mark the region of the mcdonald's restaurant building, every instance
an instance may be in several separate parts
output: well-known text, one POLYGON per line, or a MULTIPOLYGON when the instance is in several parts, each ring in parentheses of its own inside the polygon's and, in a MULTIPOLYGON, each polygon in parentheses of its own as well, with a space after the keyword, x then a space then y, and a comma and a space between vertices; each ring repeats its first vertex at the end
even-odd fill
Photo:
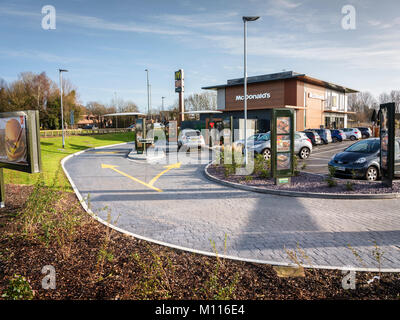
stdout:
MULTIPOLYGON (((348 107, 348 94, 358 92, 358 91, 339 85, 313 78, 303 74, 290 71, 278 73, 248 77, 247 96, 248 119, 256 120, 257 131, 264 132, 270 130, 270 121, 273 108, 289 108, 294 110, 296 130, 300 131, 313 128, 342 128, 347 127, 348 107)), ((217 91, 217 110, 222 112, 224 118, 229 117, 235 120, 244 118, 244 78, 228 80, 226 84, 205 87, 201 89, 213 90, 217 91)))

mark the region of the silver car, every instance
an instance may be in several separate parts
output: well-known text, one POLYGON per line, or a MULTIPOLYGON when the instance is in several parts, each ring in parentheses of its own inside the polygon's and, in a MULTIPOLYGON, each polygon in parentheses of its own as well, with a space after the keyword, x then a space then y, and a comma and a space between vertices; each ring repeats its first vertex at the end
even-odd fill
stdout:
MULTIPOLYGON (((262 136, 266 134, 267 133, 258 133, 253 135, 252 135, 247 138, 247 144, 253 144, 255 140, 256 141, 262 136)), ((241 139, 234 142, 233 143, 233 147, 243 149, 245 144, 245 140, 243 139, 241 139)))
POLYGON ((360 130, 356 128, 346 128, 342 129, 345 134, 346 134, 346 138, 351 140, 353 141, 358 140, 362 138, 362 134, 360 130))
POLYGON ((200 149, 205 147, 205 143, 204 139, 199 130, 189 129, 185 129, 180 132, 178 139, 178 150, 183 147, 187 150, 189 149, 196 148, 200 149))
MULTIPOLYGON (((305 133, 301 132, 296 132, 295 137, 294 152, 302 159, 307 159, 310 155, 312 151, 312 145, 311 140, 307 137, 305 133)), ((262 136, 256 141, 252 145, 248 146, 249 153, 253 151, 256 154, 262 154, 265 160, 269 160, 271 157, 271 149, 270 132, 262 136)))

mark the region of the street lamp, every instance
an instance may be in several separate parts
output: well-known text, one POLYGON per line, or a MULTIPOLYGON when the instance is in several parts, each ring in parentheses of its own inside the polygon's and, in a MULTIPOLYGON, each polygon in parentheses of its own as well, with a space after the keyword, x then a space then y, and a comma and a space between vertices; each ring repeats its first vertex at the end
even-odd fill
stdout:
POLYGON ((161 118, 163 122, 164 120, 164 101, 165 97, 163 96, 161 97, 162 99, 161 114, 161 118))
POLYGON ((150 103, 149 88, 149 71, 150 70, 146 69, 145 70, 147 74, 147 92, 148 108, 148 115, 150 115, 150 103))
POLYGON ((244 133, 245 149, 244 153, 245 159, 245 164, 246 166, 248 162, 247 155, 247 22, 250 21, 254 21, 260 18, 258 17, 260 16, 244 16, 242 17, 244 24, 244 133))
POLYGON ((63 95, 62 78, 62 73, 64 72, 68 72, 68 70, 63 69, 59 69, 60 88, 61 104, 61 112, 62 130, 62 148, 65 148, 65 144, 64 129, 63 111, 63 95))

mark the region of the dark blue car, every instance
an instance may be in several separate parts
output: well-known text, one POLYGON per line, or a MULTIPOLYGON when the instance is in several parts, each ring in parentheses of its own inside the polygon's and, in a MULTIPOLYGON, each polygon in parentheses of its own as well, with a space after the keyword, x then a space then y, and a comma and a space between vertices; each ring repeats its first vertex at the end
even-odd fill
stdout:
POLYGON ((331 133, 332 141, 335 142, 341 142, 346 139, 346 135, 345 134, 342 130, 336 129, 330 129, 331 133))
MULTIPOLYGON (((378 137, 365 140, 359 141, 332 157, 332 158, 327 166, 335 168, 335 176, 341 176, 351 178, 364 178, 370 181, 376 181, 380 176, 380 141, 378 137)), ((400 139, 396 139, 395 144, 395 176, 400 177, 400 139)))

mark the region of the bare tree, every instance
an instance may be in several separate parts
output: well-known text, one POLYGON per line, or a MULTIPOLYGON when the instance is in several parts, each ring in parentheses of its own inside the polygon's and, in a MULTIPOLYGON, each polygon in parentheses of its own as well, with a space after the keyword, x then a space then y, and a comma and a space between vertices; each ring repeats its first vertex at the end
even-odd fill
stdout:
POLYGON ((357 93, 348 95, 348 101, 349 111, 355 112, 355 114, 349 116, 351 120, 352 119, 360 123, 365 122, 370 122, 371 117, 373 110, 378 108, 378 103, 374 96, 369 92, 361 92, 357 93))

